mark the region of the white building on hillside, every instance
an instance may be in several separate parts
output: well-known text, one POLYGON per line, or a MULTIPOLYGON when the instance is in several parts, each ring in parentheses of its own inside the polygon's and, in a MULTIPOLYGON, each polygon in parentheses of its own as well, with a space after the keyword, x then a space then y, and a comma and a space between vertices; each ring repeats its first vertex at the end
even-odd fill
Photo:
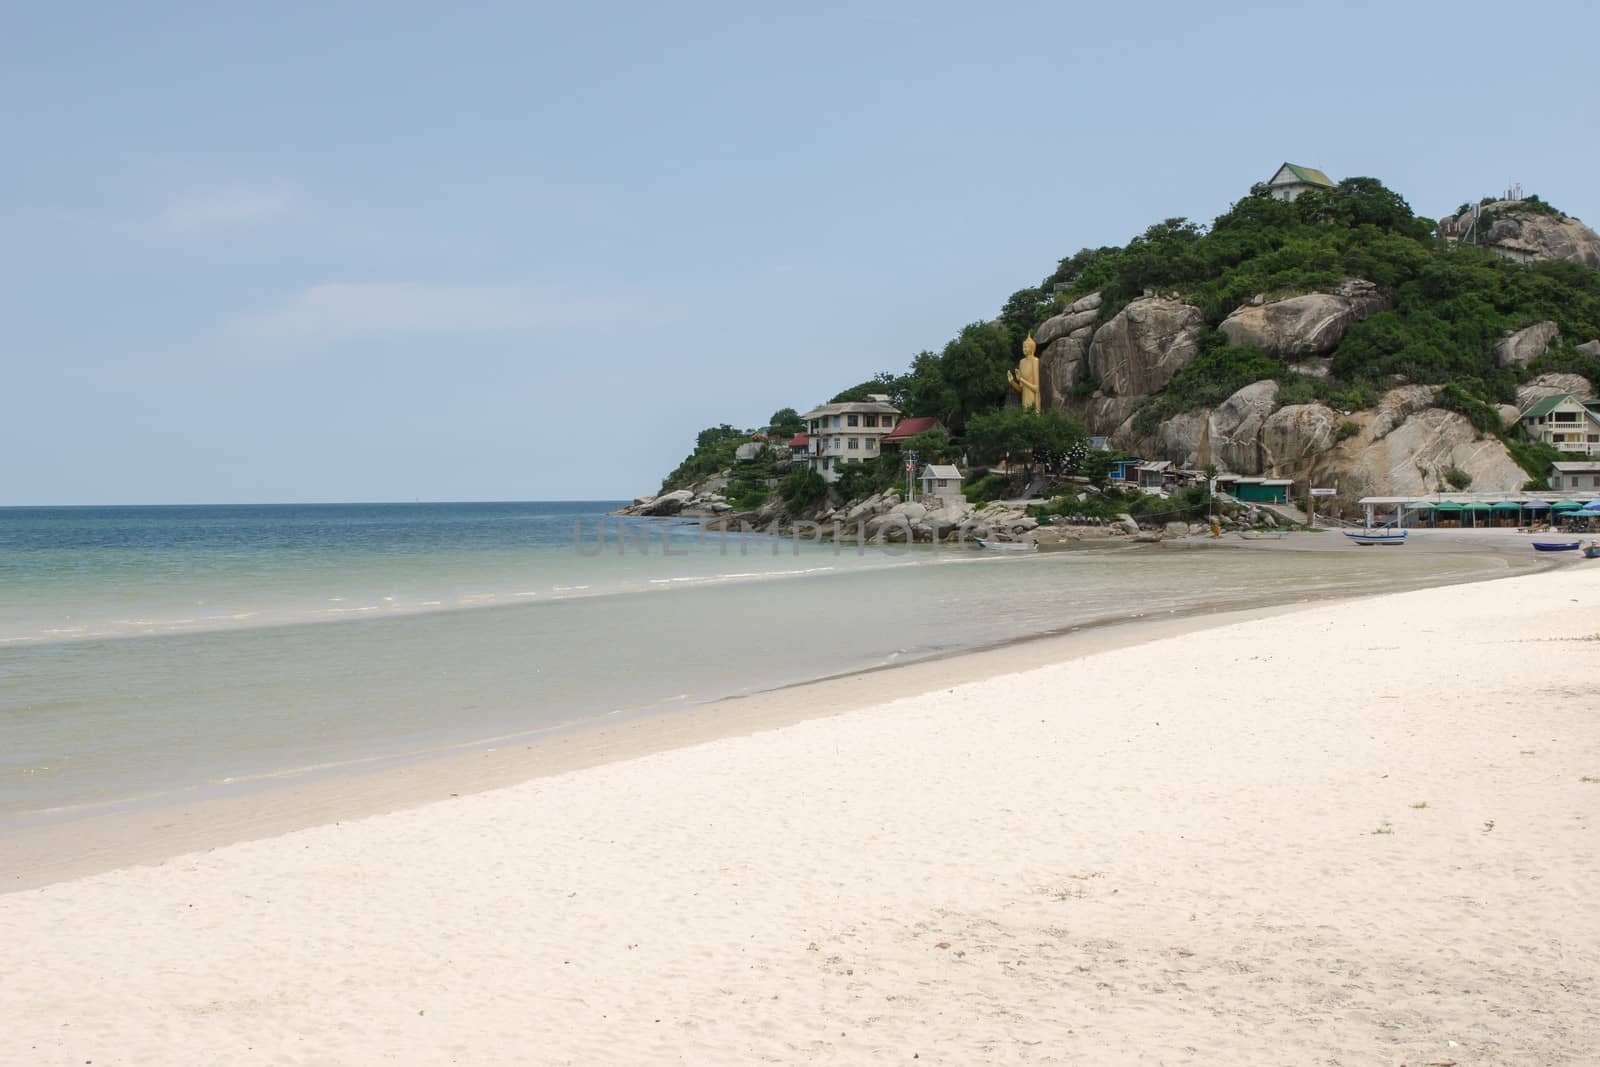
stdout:
POLYGON ((1520 415, 1520 422, 1530 438, 1552 446, 1559 451, 1593 456, 1600 455, 1600 415, 1586 406, 1584 402, 1569 394, 1546 397, 1536 402, 1520 415))
POLYGON ((851 401, 822 405, 802 415, 807 425, 807 453, 811 467, 830 482, 836 481, 846 465, 876 459, 881 453, 881 439, 896 426, 900 413, 885 394, 871 394, 866 401, 851 401))
POLYGON ((1292 201, 1304 192, 1312 190, 1331 190, 1335 188, 1335 183, 1319 170, 1285 162, 1266 183, 1270 193, 1276 199, 1292 201))

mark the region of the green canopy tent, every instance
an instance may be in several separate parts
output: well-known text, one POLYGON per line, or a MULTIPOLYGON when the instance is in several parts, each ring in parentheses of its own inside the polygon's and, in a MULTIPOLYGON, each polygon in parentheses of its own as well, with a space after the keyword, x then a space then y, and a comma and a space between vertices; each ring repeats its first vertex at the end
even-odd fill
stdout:
POLYGON ((1455 519, 1459 525, 1461 514, 1464 509, 1461 504, 1451 501, 1447 501, 1434 505, 1435 526, 1440 518, 1455 519))
POLYGON ((1489 503, 1479 501, 1463 505, 1463 512, 1468 513, 1472 516, 1472 524, 1474 528, 1482 524, 1482 520, 1488 519, 1492 511, 1492 507, 1489 503))
POLYGON ((1582 506, 1579 502, 1568 499, 1564 499, 1551 504, 1551 526, 1554 527, 1559 520, 1570 519, 1577 512, 1581 511, 1582 506))
POLYGON ((1493 517, 1497 518, 1507 515, 1515 515, 1514 524, 1520 526, 1523 507, 1519 501, 1496 501, 1492 506, 1493 517))

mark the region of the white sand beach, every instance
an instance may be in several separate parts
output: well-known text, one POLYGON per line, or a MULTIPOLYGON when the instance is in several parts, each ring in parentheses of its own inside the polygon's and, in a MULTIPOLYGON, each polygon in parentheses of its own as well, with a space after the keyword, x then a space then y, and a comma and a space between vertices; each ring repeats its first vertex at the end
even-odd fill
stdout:
MULTIPOLYGON (((0 895, 0 1062, 11 1064, 747 1064, 751 1063, 1592 1064, 1600 1047, 1600 780, 1600 569, 1575 565, 1536 575, 1331 604, 1163 638, 844 712, 804 688, 783 695, 803 721, 81 878, 0 895)), ((895 671, 862 683, 893 689, 895 671)))

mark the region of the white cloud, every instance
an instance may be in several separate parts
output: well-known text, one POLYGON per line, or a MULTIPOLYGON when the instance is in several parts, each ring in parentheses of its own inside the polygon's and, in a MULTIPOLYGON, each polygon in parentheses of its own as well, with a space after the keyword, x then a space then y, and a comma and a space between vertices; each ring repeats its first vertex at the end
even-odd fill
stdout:
POLYGON ((559 293, 550 287, 522 283, 494 284, 392 283, 332 283, 313 286, 301 291, 280 308, 237 321, 238 332, 265 340, 316 342, 356 338, 408 336, 526 336, 577 320, 596 311, 593 299, 559 293))
POLYGON ((229 229, 256 224, 284 215, 294 206, 294 196, 290 190, 282 186, 236 186, 226 188, 192 192, 171 198, 160 213, 158 221, 161 228, 170 233, 189 234, 229 229))

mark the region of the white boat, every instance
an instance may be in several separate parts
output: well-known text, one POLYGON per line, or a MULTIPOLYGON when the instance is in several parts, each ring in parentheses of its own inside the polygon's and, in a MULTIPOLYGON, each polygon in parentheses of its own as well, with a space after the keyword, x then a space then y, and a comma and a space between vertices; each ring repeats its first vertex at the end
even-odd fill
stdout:
POLYGON ((998 542, 983 538, 974 538, 980 548, 996 551, 1021 552, 1031 552, 1037 550, 1037 545, 1031 542, 998 542))
POLYGON ((1408 534, 1407 530, 1379 529, 1365 529, 1354 531, 1345 531, 1345 535, 1360 546, 1388 546, 1405 544, 1408 534))

